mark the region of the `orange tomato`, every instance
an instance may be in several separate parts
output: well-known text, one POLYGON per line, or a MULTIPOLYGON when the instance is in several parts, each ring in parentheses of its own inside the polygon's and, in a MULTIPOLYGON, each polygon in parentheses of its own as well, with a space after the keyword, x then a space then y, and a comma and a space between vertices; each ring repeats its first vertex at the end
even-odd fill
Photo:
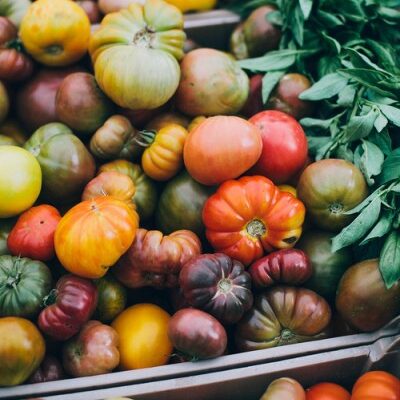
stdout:
POLYGON ((119 315, 113 322, 111 326, 117 331, 120 341, 120 368, 126 370, 153 367, 163 365, 167 363, 172 352, 173 347, 168 337, 168 324, 170 319, 170 315, 160 307, 152 304, 138 304, 128 308, 119 315))
POLYGON ((383 371, 373 371, 365 374, 359 378, 353 388, 351 400, 400 400, 400 380, 393 375, 383 371))
POLYGON ((278 188, 281 192, 285 192, 290 193, 295 197, 297 198, 297 190, 293 186, 287 185, 279 185, 278 188))
POLYGON ((148 137, 149 144, 144 143, 145 146, 148 146, 142 156, 142 167, 145 173, 150 177, 159 181, 165 181, 170 179, 178 173, 183 164, 183 149, 188 133, 186 129, 179 125, 175 124, 168 124, 159 130, 153 138, 148 137))
POLYGON ((22 21, 20 29, 20 37, 27 51, 38 61, 46 65, 53 66, 65 66, 73 63, 79 60, 87 52, 90 35, 90 22, 84 10, 77 4, 70 0, 36 0, 29 8, 22 21))
POLYGON ((332 383, 321 383, 313 386, 306 391, 306 400, 350 400, 350 393, 342 387, 336 384, 332 383))
POLYGON ((121 200, 110 196, 103 196, 91 200, 83 201, 67 212, 58 225, 55 235, 55 248, 57 256, 63 266, 70 272, 82 277, 94 279, 101 278, 130 247, 135 237, 138 226, 138 216, 134 209, 121 200))

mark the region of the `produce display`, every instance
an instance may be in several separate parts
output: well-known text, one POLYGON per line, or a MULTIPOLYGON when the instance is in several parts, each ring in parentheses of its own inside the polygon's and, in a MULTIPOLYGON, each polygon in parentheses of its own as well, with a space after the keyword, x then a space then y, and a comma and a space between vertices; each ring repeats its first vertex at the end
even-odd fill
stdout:
MULTIPOLYGON (((206 0, 0 0, 0 387, 4 387, 188 362, 332 337, 336 335, 377 331, 400 314, 400 95, 399 42, 400 0, 348 0, 345 7, 328 0, 224 1, 206 0), (209 10, 225 6, 241 14, 243 20, 233 31, 225 50, 188 46, 183 13, 209 10)), ((384 372, 363 375, 350 392, 332 383, 319 384, 305 391, 300 384, 286 377, 271 384, 262 400, 360 400, 370 391, 384 391, 391 400, 400 400, 400 381, 384 372)))

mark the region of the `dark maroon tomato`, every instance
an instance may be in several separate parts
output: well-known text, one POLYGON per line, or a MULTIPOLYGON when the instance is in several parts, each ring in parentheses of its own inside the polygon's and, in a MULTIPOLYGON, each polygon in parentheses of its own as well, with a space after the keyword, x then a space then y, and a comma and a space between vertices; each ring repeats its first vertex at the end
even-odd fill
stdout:
POLYGON ((299 285, 305 282, 311 277, 313 272, 309 258, 303 251, 296 249, 285 249, 273 252, 257 261, 250 266, 249 271, 254 285, 258 288, 264 288, 278 284, 299 285))
POLYGON ((354 165, 348 161, 340 159, 325 159, 313 163, 305 169, 300 178, 297 189, 299 199, 303 202, 312 221, 316 226, 322 229, 335 232, 340 230, 346 226, 353 220, 354 216, 345 213, 355 207, 363 201, 368 194, 368 188, 364 177, 361 171, 354 165))
POLYGON ((173 288, 168 291, 168 297, 169 303, 172 308, 173 312, 176 312, 184 308, 190 308, 191 306, 187 301, 184 296, 181 288, 179 287, 177 288, 173 288))
POLYGON ((262 99, 262 83, 263 75, 259 74, 250 77, 250 90, 248 98, 243 108, 240 113, 245 117, 249 118, 256 114, 260 112, 264 109, 264 105, 262 99))
POLYGON ((271 96, 269 100, 266 108, 284 112, 292 116, 298 120, 312 114, 314 107, 313 103, 299 99, 300 94, 311 86, 311 81, 304 75, 296 73, 291 73, 283 76, 271 96))
POLYGON ((27 130, 31 132, 44 125, 51 122, 58 122, 59 120, 56 113, 56 109, 55 105, 56 95, 58 89, 65 77, 72 73, 82 71, 82 68, 76 66, 74 67, 59 69, 42 69, 31 79, 21 87, 16 96, 16 109, 19 121, 23 123, 27 130))
POLYGON ((81 0, 76 2, 78 5, 83 8, 90 20, 91 24, 95 24, 100 22, 101 18, 101 14, 97 1, 87 0, 81 0))
POLYGON ((314 340, 326 337, 326 330, 330 322, 331 312, 329 305, 322 297, 307 289, 284 286, 278 286, 256 297, 252 308, 237 325, 235 336, 236 347, 240 351, 248 351, 269 348, 277 346, 314 340))
POLYGON ((95 78, 92 74, 81 72, 71 74, 64 79, 57 92, 56 99, 56 111, 58 118, 72 129, 86 135, 93 134, 96 130, 102 126, 109 116, 111 116, 114 110, 114 106, 110 99, 102 92, 97 83, 95 78))
POLYGON ((179 311, 173 315, 169 322, 168 331, 168 335, 173 345, 178 351, 182 353, 191 360, 206 359, 217 357, 223 354, 227 346, 227 335, 224 328, 217 319, 201 310, 185 308, 179 311))
POLYGON ((245 272, 243 264, 238 261, 232 259, 224 254, 219 253, 215 254, 204 254, 194 258, 184 265, 180 273, 179 282, 185 299, 192 306, 206 311, 217 318, 223 324, 233 324, 239 321, 242 317, 244 313, 250 309, 253 303, 253 296, 251 290, 251 278, 249 274, 245 272))
POLYGON ((50 355, 46 355, 43 361, 40 366, 29 379, 27 383, 40 383, 54 381, 64 379, 65 375, 61 364, 56 357, 50 355))

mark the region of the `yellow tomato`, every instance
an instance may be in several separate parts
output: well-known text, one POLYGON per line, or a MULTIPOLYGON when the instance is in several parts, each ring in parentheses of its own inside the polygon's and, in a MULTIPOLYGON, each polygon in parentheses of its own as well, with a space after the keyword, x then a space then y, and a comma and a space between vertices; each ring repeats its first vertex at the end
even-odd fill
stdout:
POLYGON ((153 130, 157 131, 168 125, 172 124, 176 124, 187 128, 189 124, 189 119, 181 114, 170 112, 164 113, 159 115, 150 121, 146 126, 146 130, 153 130))
POLYGON ((90 22, 84 10, 77 4, 70 0, 38 0, 30 6, 22 21, 20 29, 20 37, 27 51, 38 61, 46 65, 53 66, 65 66, 73 63, 79 60, 86 52, 88 48, 90 33, 90 22))
POLYGON ((165 0, 169 3, 174 5, 179 8, 182 12, 193 11, 204 11, 212 9, 216 6, 217 0, 165 0))
POLYGON ((9 111, 10 103, 9 104, 9 99, 7 91, 3 83, 0 80, 0 123, 2 123, 6 117, 9 111))
POLYGON ((160 307, 152 304, 138 304, 128 308, 124 311, 113 321, 112 326, 118 333, 120 341, 120 368, 126 370, 152 367, 164 365, 167 363, 172 352, 173 348, 168 336, 168 324, 170 319, 170 315, 160 307))
POLYGON ((289 185, 280 185, 278 187, 281 192, 286 192, 290 193, 295 197, 297 198, 297 192, 296 188, 293 187, 289 185))
POLYGON ((183 164, 183 150, 186 138, 188 134, 187 130, 181 126, 176 124, 169 124, 160 129, 155 135, 154 137, 147 138, 150 142, 145 146, 148 146, 142 156, 142 167, 146 175, 158 181, 165 181, 170 179, 178 173, 183 164))
POLYGON ((40 166, 38 162, 34 156, 26 150, 16 146, 9 146, 0 146, 0 218, 5 218, 15 216, 31 207, 38 197, 41 189, 42 179, 42 174, 40 166))
POLYGON ((190 132, 192 131, 203 122, 208 118, 204 116, 197 116, 199 117, 195 117, 190 123, 188 127, 188 131, 190 132))

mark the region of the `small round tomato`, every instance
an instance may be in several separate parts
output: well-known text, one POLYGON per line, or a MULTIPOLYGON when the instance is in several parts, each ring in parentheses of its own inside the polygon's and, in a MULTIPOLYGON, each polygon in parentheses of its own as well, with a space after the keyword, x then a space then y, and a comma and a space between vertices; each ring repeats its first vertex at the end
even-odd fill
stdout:
POLYGON ((349 392, 345 389, 337 384, 331 383, 321 383, 313 386, 306 391, 306 400, 350 400, 351 397, 349 392))
POLYGON ((259 113, 252 117, 249 121, 258 127, 261 132, 263 145, 263 149, 260 157, 253 169, 254 172, 265 176, 271 179, 274 183, 279 184, 286 182, 298 172, 299 172, 306 162, 308 153, 308 148, 307 139, 301 125, 291 116, 279 111, 268 110, 259 113))
POLYGON ((168 337, 168 324, 171 316, 161 308, 153 304, 137 304, 128 308, 124 311, 113 321, 112 326, 119 334, 120 342, 120 369, 126 370, 153 367, 158 366, 165 365, 168 361, 173 349, 170 339, 168 337))
POLYGON ((305 392, 301 385, 296 381, 292 379, 288 378, 281 378, 277 379, 270 384, 266 391, 263 395, 260 400, 306 400, 305 392))
POLYGON ((359 378, 353 388, 351 400, 400 400, 400 380, 394 376, 384 371, 373 371, 365 374, 359 378))

